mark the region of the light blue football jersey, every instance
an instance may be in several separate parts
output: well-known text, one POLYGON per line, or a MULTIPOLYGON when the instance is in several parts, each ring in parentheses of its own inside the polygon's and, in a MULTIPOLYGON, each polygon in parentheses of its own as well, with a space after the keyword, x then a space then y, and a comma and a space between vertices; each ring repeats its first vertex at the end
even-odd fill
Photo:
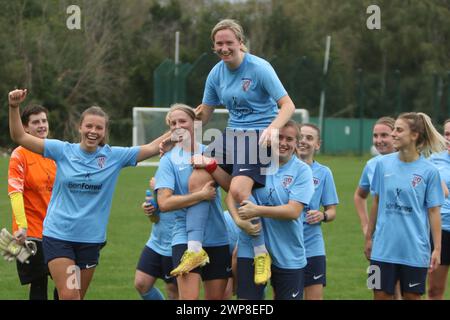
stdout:
POLYGON ((372 181, 371 191, 379 197, 378 215, 373 240, 371 259, 378 261, 405 265, 415 267, 428 268, 430 261, 430 225, 428 215, 428 208, 441 206, 444 202, 444 196, 438 171, 433 164, 422 156, 418 160, 408 163, 399 160, 398 152, 381 157, 377 164, 372 181))
POLYGON ((44 224, 43 235, 61 240, 86 243, 103 243, 106 239, 106 232, 112 201, 113 194, 120 169, 127 166, 135 166, 140 147, 129 148, 104 146, 99 148, 94 153, 88 153, 81 149, 79 144, 73 144, 51 139, 45 139, 44 146, 44 157, 53 159, 57 165, 57 172, 52 194, 44 224))
POLYGON ((313 224, 308 224, 306 221, 306 212, 310 210, 320 210, 321 206, 337 205, 339 202, 337 193, 332 173, 329 168, 315 161, 310 165, 313 173, 314 188, 315 188, 314 194, 308 206, 306 206, 302 214, 305 248, 306 246, 306 258, 325 255, 325 247, 321 227, 321 223, 313 224))
POLYGON ((374 171, 377 163, 379 159, 381 159, 382 155, 378 155, 368 160, 363 170, 362 174, 360 178, 359 185, 360 188, 368 192, 370 191, 370 187, 372 182, 374 171))
MULTIPOLYGON (((192 154, 177 146, 163 156, 160 160, 160 164, 155 176, 156 183, 155 190, 166 188, 172 190, 174 195, 182 195, 189 194, 188 183, 193 170, 191 163, 192 154)), ((211 201, 210 209, 206 226, 203 245, 205 247, 220 246, 229 244, 228 236, 221 204, 221 194, 219 188, 217 188, 217 194, 215 200, 211 201)), ((187 243, 186 220, 186 208, 176 211, 175 218, 175 223, 172 236, 172 246, 187 243)), ((199 152, 203 151, 206 146, 200 145, 199 152)))
MULTIPOLYGON (((440 174, 441 179, 446 185, 450 191, 450 155, 448 151, 444 151, 437 154, 433 154, 430 158, 430 160, 437 168, 440 174)), ((448 196, 445 200, 445 202, 441 208, 442 229, 446 231, 450 232, 450 200, 448 196)))
MULTIPOLYGON (((266 176, 266 184, 264 188, 258 188, 253 191, 253 195, 256 200, 258 205, 269 206, 278 206, 287 204, 291 200, 308 205, 310 202, 314 192, 313 178, 311 168, 296 157, 294 155, 287 164, 280 166, 278 171, 273 175, 266 176)), ((299 269, 306 266, 306 256, 303 233, 303 224, 300 215, 297 219, 291 220, 285 220, 269 218, 262 218, 266 246, 271 256, 273 264, 279 268, 290 269, 299 269)), ((253 258, 254 254, 250 236, 241 231, 239 235, 238 257, 253 258)))
POLYGON ((152 229, 149 240, 147 242, 146 246, 150 248, 159 254, 165 256, 172 257, 172 236, 173 228, 175 224, 175 218, 178 211, 169 211, 171 212, 160 213, 159 215, 160 219, 159 222, 152 225, 152 229))
POLYGON ((224 62, 220 60, 210 72, 206 82, 202 103, 209 106, 216 106, 223 105, 228 109, 229 113, 228 127, 236 129, 264 129, 270 125, 278 113, 277 101, 288 94, 287 93, 272 66, 268 62, 263 59, 245 52, 244 58, 240 66, 234 70, 230 70, 224 62))
POLYGON ((240 229, 239 228, 235 223, 231 215, 228 211, 224 211, 224 215, 229 239, 230 254, 232 254, 235 247, 238 243, 238 237, 240 229))

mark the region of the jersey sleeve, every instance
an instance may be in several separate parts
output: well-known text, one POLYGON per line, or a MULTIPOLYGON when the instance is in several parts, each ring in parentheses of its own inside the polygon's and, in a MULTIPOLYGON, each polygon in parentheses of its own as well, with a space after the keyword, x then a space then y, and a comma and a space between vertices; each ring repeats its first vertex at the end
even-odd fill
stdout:
POLYGON ((114 157, 118 158, 120 163, 121 163, 122 167, 132 166, 136 166, 137 162, 137 157, 140 151, 140 146, 135 146, 137 147, 112 147, 114 157))
POLYGON ((372 180, 372 182, 370 186, 370 192, 374 195, 379 195, 381 191, 381 185, 383 174, 383 170, 381 161, 378 161, 375 168, 372 180))
POLYGON ((221 105, 221 102, 218 94, 217 91, 215 82, 217 77, 216 78, 217 70, 217 66, 215 66, 208 75, 207 79, 205 83, 205 87, 202 102, 204 105, 211 106, 217 106, 221 105))
POLYGON ((445 201, 444 196, 444 192, 442 189, 442 185, 440 175, 437 169, 433 166, 432 170, 431 170, 429 175, 429 179, 427 183, 425 202, 426 202, 426 207, 429 208, 435 207, 443 205, 445 201))
POLYGON ((339 203, 338 197, 335 185, 333 176, 331 170, 327 169, 326 172, 325 176, 324 187, 321 198, 321 204, 324 206, 334 205, 339 203))
POLYGON ((370 191, 371 185, 370 181, 369 180, 369 167, 366 163, 366 165, 364 168, 359 181, 359 187, 367 192, 370 191))
POLYGON ((24 193, 25 175, 25 169, 26 171, 24 155, 16 148, 11 155, 9 164, 8 175, 8 194, 17 193, 24 193))
POLYGON ((162 188, 167 188, 175 192, 175 182, 176 184, 174 169, 172 164, 170 160, 170 154, 166 154, 160 159, 160 163, 155 175, 156 184, 155 185, 155 191, 162 188))
POLYGON ((263 86, 270 96, 277 102, 283 97, 287 95, 287 92, 284 87, 270 63, 266 62, 263 68, 259 68, 259 77, 261 78, 263 86))
POLYGON ((299 173, 296 177, 293 185, 289 193, 289 200, 293 200, 303 204, 308 205, 314 193, 314 187, 312 171, 309 166, 305 165, 299 168, 299 173))
POLYGON ((64 144, 66 143, 59 140, 53 139, 45 139, 44 142, 44 152, 43 156, 47 158, 53 159, 54 161, 58 161, 63 158, 64 154, 64 144))

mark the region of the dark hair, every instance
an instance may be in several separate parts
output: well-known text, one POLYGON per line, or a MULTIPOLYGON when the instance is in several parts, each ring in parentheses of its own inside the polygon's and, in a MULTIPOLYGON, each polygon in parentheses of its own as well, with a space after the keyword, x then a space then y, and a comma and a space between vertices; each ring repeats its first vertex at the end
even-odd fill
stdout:
POLYGON ((109 117, 107 113, 100 107, 96 106, 92 106, 87 109, 81 114, 80 119, 79 125, 81 126, 82 123, 84 119, 87 115, 92 115, 99 116, 105 118, 105 136, 101 142, 99 144, 100 146, 104 146, 108 141, 109 133, 109 117))
POLYGON ((24 126, 27 126, 31 115, 36 115, 41 113, 45 113, 45 114, 48 118, 48 110, 44 107, 40 105, 28 105, 22 110, 21 117, 21 121, 24 126))

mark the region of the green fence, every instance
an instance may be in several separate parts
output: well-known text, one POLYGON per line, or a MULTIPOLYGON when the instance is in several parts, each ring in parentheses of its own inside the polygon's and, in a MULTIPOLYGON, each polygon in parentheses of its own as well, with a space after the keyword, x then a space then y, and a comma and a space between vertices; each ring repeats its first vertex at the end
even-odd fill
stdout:
MULTIPOLYGON (((369 153, 372 145, 372 128, 377 119, 368 119, 340 118, 325 118, 323 127, 321 152, 328 154, 334 154, 351 153, 360 154, 369 153)), ((315 124, 318 124, 318 118, 311 116, 310 121, 315 124)))

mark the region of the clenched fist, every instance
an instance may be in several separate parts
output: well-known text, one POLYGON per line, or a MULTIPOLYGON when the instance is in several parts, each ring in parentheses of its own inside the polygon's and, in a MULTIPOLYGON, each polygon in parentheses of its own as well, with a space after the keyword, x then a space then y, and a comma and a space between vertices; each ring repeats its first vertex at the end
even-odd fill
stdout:
POLYGON ((12 91, 10 91, 8 96, 9 106, 15 108, 19 107, 20 103, 21 103, 26 99, 27 93, 27 89, 21 90, 22 89, 17 89, 12 91))

